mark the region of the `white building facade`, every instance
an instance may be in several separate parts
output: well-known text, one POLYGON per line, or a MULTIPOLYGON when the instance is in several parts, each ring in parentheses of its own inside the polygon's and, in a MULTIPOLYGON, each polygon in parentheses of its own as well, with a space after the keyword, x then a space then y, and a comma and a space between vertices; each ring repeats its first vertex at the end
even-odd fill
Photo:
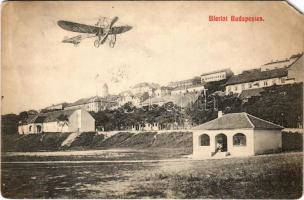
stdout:
POLYGON ((207 73, 202 74, 201 77, 201 81, 202 83, 207 82, 211 82, 224 80, 232 76, 233 75, 233 71, 232 73, 231 69, 227 68, 227 69, 220 70, 207 73))
POLYGON ((261 71, 261 69, 257 69, 246 71, 241 74, 233 76, 227 81, 225 89, 225 93, 226 95, 231 94, 240 94, 243 90, 247 90, 260 88, 269 87, 274 85, 278 85, 287 84, 286 79, 287 79, 288 71, 286 68, 282 68, 278 69, 264 71, 261 71))
POLYGON ((25 122, 20 122, 18 128, 19 134, 35 134, 45 132, 52 132, 56 133, 60 132, 88 132, 95 131, 95 120, 86 110, 82 109, 77 109, 75 110, 67 110, 57 111, 45 113, 40 113, 25 122))
POLYGON ((282 148, 282 136, 281 131, 283 127, 261 119, 246 113, 231 113, 223 116, 194 128, 193 133, 193 157, 196 158, 213 158, 211 157, 219 158, 231 156, 231 157, 238 156, 250 156, 260 154, 275 152, 280 152, 282 148))

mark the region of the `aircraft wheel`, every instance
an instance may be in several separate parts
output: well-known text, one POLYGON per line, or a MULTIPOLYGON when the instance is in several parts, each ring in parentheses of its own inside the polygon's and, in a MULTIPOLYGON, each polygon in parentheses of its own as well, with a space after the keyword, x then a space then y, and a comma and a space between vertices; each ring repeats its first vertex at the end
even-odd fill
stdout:
POLYGON ((97 49, 98 48, 100 44, 99 40, 97 40, 99 39, 95 40, 94 45, 97 49))
POLYGON ((113 47, 114 49, 115 43, 114 41, 110 41, 109 45, 112 49, 113 47))

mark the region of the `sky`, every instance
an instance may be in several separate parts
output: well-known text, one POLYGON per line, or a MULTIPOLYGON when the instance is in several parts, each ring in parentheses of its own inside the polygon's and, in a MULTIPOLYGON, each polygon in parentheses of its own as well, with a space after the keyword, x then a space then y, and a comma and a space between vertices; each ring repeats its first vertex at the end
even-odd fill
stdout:
POLYGON ((2 99, 1 114, 16 113, 31 109, 40 109, 50 105, 62 102, 73 102, 81 98, 85 98, 99 94, 103 83, 108 83, 110 93, 116 94, 139 82, 155 82, 163 85, 173 81, 188 79, 206 72, 230 67, 235 73, 239 73, 243 70, 258 67, 272 60, 289 58, 292 54, 302 52, 304 48, 304 17, 285 2, 261 1, 249 2, 233 1, 225 2, 187 2, 183 1, 171 2, 126 1, 120 2, 97 2, 93 1, 85 2, 41 2, 29 1, 27 2, 5 2, 2 6, 2 62, 1 83, 2 99), (78 47, 61 42, 66 36, 71 37, 79 34, 61 29, 57 24, 57 20, 65 20, 92 25, 96 23, 99 17, 116 17, 120 17, 116 25, 129 25, 133 27, 130 31, 117 36, 117 41, 114 48, 110 48, 108 44, 95 48, 93 44, 95 39, 90 38, 82 41, 78 47), (252 23, 228 22, 208 22, 209 15, 222 16, 262 16, 265 21, 252 23))

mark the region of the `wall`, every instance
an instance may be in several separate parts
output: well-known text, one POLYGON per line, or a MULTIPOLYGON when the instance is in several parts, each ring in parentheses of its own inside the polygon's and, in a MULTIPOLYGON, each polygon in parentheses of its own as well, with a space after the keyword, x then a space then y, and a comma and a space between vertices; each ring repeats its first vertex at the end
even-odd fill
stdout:
POLYGON ((27 124, 23 125, 19 125, 18 128, 18 133, 21 134, 30 134, 31 132, 29 130, 29 125, 27 124))
POLYGON ((81 110, 81 126, 80 131, 82 132, 86 132, 95 131, 95 120, 87 111, 81 110))
POLYGON ((201 76, 201 82, 206 82, 217 81, 221 80, 226 79, 226 72, 218 72, 216 73, 210 74, 201 76))
POLYGON ((261 154, 270 152, 274 152, 281 151, 282 147, 282 135, 280 130, 255 130, 254 133, 254 153, 257 154, 261 154))
MULTIPOLYGON (((285 83, 281 78, 275 78, 271 79, 268 79, 256 81, 248 83, 243 83, 239 84, 231 85, 226 86, 225 91, 225 92, 227 96, 230 92, 235 93, 240 93, 244 90, 248 90, 252 89, 268 87, 272 86, 276 84, 277 85, 281 85, 285 83), (256 85, 257 84, 259 85, 256 85)), ((284 80, 287 77, 283 77, 284 80)))
POLYGON ((301 58, 300 58, 292 65, 288 71, 288 78, 292 78, 295 79, 296 82, 303 82, 304 80, 304 75, 303 77, 304 69, 304 55, 302 55, 301 58))
POLYGON ((253 129, 234 129, 232 130, 197 130, 193 131, 193 156, 197 158, 202 157, 211 157, 211 153, 215 151, 216 147, 215 136, 221 133, 226 134, 227 138, 227 152, 228 152, 233 156, 243 156, 254 155, 253 129), (246 137, 246 146, 233 146, 233 136, 238 133, 243 133, 246 137), (210 139, 210 146, 200 146, 200 136, 202 135, 205 134, 209 135, 210 139))
POLYGON ((43 123, 43 132, 68 132, 68 125, 61 122, 62 123, 54 122, 45 122, 47 123, 43 123))
POLYGON ((33 124, 29 124, 18 126, 18 133, 21 134, 34 134, 44 132, 43 131, 43 124, 41 123, 31 123, 33 124), (37 126, 41 126, 41 131, 39 132, 38 131, 37 126), (29 129, 31 125, 31 130, 29 130, 29 129))

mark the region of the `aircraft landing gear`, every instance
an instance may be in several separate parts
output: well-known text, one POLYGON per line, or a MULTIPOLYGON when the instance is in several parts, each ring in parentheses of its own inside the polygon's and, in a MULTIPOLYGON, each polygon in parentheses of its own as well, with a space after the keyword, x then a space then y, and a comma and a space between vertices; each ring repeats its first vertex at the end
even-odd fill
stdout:
POLYGON ((97 49, 100 45, 100 43, 99 39, 97 39, 94 41, 94 45, 97 49))
POLYGON ((109 45, 111 48, 114 48, 115 45, 115 41, 110 40, 109 45))
POLYGON ((111 35, 109 42, 109 46, 112 48, 114 48, 116 41, 116 33, 115 35, 111 35))

